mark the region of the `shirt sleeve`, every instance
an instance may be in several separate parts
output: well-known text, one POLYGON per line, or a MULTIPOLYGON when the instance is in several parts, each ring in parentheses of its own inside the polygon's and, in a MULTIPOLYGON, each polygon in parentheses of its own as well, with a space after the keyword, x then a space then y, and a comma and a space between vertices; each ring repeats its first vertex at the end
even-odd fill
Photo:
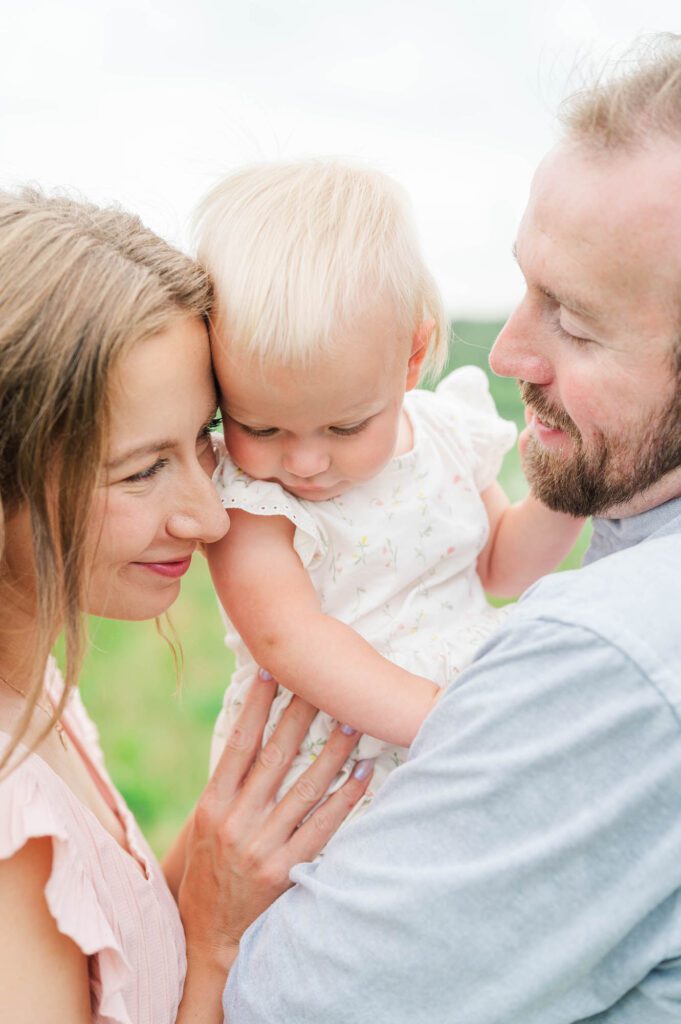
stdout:
POLYGON ((483 370, 473 365, 461 367, 451 373, 441 381, 436 390, 436 398, 442 402, 455 421, 457 437, 467 452, 476 487, 481 492, 491 485, 497 478, 505 455, 517 440, 517 429, 511 421, 505 420, 499 415, 489 388, 489 382, 483 370))
POLYGON ((513 614, 425 722, 413 746, 411 760, 390 776, 366 815, 335 836, 318 865, 300 865, 291 873, 296 884, 246 932, 225 992, 224 1008, 229 1024, 313 1024, 404 1024, 428 1020, 429 1024, 537 1024, 581 1022, 668 1024, 678 1019, 681 931, 677 892, 681 877, 681 747, 677 712, 632 658, 585 626, 538 618, 514 627, 513 614))
POLYGON ((287 492, 276 481, 253 479, 233 462, 226 452, 223 444, 216 444, 219 460, 212 479, 225 510, 241 509, 255 516, 280 516, 288 519, 294 527, 293 545, 305 569, 314 566, 324 557, 327 547, 326 539, 312 516, 303 503, 287 492))

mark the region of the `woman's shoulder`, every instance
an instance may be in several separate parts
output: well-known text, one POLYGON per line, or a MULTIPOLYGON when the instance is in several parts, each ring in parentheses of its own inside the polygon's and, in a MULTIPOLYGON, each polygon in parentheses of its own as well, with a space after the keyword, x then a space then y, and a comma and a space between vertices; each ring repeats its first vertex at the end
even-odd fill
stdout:
POLYGON ((88 960, 86 954, 56 928, 44 898, 44 890, 50 878, 53 858, 51 840, 46 837, 36 837, 28 842, 11 858, 0 861, 0 904, 4 910, 0 922, 0 947, 2 951, 2 961, 0 986, 3 992, 3 1007, 7 1013, 7 1019, 24 1019, 27 1003, 31 1004, 34 1019, 51 1017, 76 1021, 91 1020, 91 1001, 89 993, 88 960), (31 965, 31 974, 25 971, 26 962, 31 965), (38 976, 41 982, 36 990, 34 981, 38 976))
MULTIPOLYGON (((184 948, 179 917, 156 864, 146 876, 138 862, 122 848, 41 755, 19 745, 10 770, 0 780, 0 862, 6 877, 27 878, 27 886, 42 890, 47 911, 58 932, 69 937, 80 951, 94 960, 97 985, 91 994, 96 1012, 92 1020, 122 1024, 134 1024, 130 1011, 142 991, 146 999, 152 993, 160 1006, 165 1006, 170 1020, 177 1008, 184 966, 184 948)), ((11 737, 0 731, 0 754, 7 749, 11 737)))
MULTIPOLYGON (((22 823, 34 818, 36 823, 42 819, 45 827, 50 828, 54 821, 55 798, 60 789, 65 785, 43 759, 19 742, 13 749, 7 766, 3 768, 0 777, 0 859, 16 851, 11 846, 21 830, 22 823)), ((0 759, 13 747, 13 737, 0 728, 0 759)))
MULTIPOLYGON (((29 892, 42 890, 47 913, 60 933, 68 937, 83 954, 96 957, 101 981, 100 1012, 107 1006, 112 1021, 129 1024, 130 1019, 123 1001, 123 992, 128 982, 129 968, 122 948, 113 927, 105 894, 90 863, 96 860, 98 851, 88 831, 86 817, 78 813, 77 800, 61 777, 37 754, 19 746, 16 754, 20 759, 0 781, 0 861, 5 877, 29 892)), ((6 750, 11 737, 0 731, 0 750, 6 750)))
MULTIPOLYGON (((0 860, 9 860, 32 839, 48 838, 65 853, 72 864, 82 859, 81 853, 84 842, 78 820, 77 799, 64 780, 41 755, 19 743, 14 748, 8 763, 0 777, 0 860)), ((11 747, 12 739, 8 733, 0 731, 0 757, 11 747)))

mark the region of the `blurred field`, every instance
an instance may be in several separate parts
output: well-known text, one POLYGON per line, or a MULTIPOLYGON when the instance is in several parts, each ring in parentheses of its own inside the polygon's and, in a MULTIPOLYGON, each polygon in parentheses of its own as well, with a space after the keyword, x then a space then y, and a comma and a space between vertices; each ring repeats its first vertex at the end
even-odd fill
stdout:
MULTIPOLYGON (((183 584, 182 595, 170 614, 184 651, 184 671, 180 689, 177 693, 172 654, 152 623, 123 623, 93 619, 91 626, 93 645, 82 676, 82 695, 99 728, 111 775, 129 803, 156 852, 163 854, 206 781, 210 732, 234 663, 230 652, 223 647, 222 630, 205 563, 197 557, 183 584)), ((464 322, 456 324, 450 367, 472 362, 487 369, 487 354, 501 324, 464 322)), ((492 389, 500 414, 522 425, 522 410, 515 381, 491 377, 492 389)), ((501 480, 512 499, 520 498, 526 490, 515 450, 505 460, 501 480)), ((573 566, 579 563, 587 541, 586 530, 566 565, 573 566)))

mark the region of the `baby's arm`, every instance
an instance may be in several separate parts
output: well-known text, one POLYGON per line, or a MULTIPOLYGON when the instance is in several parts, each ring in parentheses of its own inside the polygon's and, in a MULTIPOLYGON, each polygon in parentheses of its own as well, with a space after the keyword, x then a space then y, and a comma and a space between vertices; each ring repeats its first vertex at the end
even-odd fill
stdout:
POLYGON ((258 664, 269 671, 280 683, 340 721, 380 739, 408 747, 441 691, 433 682, 403 670, 378 654, 373 647, 350 627, 322 613, 316 591, 293 546, 294 525, 284 517, 255 516, 241 510, 230 510, 231 529, 222 540, 207 547, 210 569, 221 603, 258 664))
POLYGON ((488 515, 490 530, 488 541, 478 558, 477 570, 485 589, 496 597, 516 597, 535 581, 555 568, 571 550, 582 528, 584 520, 551 510, 531 494, 516 504, 512 504, 499 484, 495 483, 480 494, 488 515))

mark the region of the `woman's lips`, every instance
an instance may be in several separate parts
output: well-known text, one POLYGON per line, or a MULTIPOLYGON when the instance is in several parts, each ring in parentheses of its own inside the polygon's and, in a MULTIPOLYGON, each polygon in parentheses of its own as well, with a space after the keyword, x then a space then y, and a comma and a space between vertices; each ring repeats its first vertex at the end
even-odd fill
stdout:
POLYGON ((192 556, 190 555, 184 558, 176 560, 159 562, 135 562, 133 564, 167 578, 179 578, 187 572, 191 563, 192 556))

